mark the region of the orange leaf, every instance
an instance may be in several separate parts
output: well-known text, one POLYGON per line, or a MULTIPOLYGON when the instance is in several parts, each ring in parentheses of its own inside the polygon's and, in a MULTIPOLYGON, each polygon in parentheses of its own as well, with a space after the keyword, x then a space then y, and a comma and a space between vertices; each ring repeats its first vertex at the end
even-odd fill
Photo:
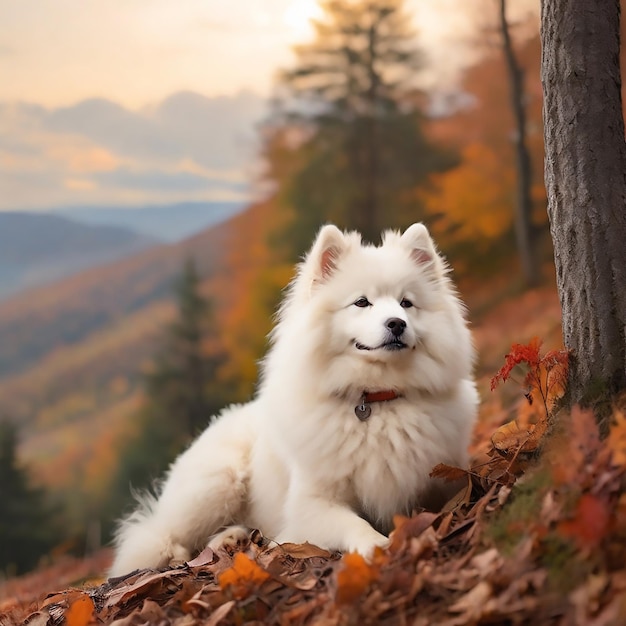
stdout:
POLYGON ((582 495, 577 504, 573 519, 562 521, 558 526, 559 531, 563 534, 574 539, 580 549, 588 548, 592 549, 597 547, 605 536, 610 525, 610 511, 606 502, 594 495, 587 493, 582 495))
POLYGON ((596 453, 601 445, 596 420, 592 411, 575 406, 568 417, 563 416, 562 424, 563 428, 548 442, 547 451, 549 457, 552 478, 556 486, 564 485, 580 481, 580 477, 589 458, 596 453))
MULTIPOLYGON (((619 405, 614 408, 613 419, 613 423, 607 441, 607 445, 611 452, 611 458, 614 464, 618 466, 626 466, 626 410, 619 405)), ((624 403, 626 406, 626 396, 624 396, 624 403)))
POLYGON ((92 600, 87 594, 81 594, 77 599, 72 602, 65 614, 65 620, 66 626, 86 626, 93 621, 94 605, 92 600))
POLYGON ((368 564, 364 558, 358 553, 348 553, 343 558, 344 568, 339 571, 337 575, 337 591, 336 598, 338 604, 354 602, 378 576, 377 569, 368 564))
POLYGON ((531 453, 536 451, 542 437, 546 431, 547 427, 547 422, 543 420, 536 424, 531 424, 526 427, 521 427, 517 420, 513 420, 497 429, 492 436, 491 440, 493 445, 498 452, 506 456, 512 455, 518 453, 531 453))
POLYGON ((233 562, 233 566, 222 573, 219 577, 218 581, 221 588, 233 587, 233 596, 237 598, 241 598, 245 597, 250 589, 261 584, 270 577, 270 574, 264 570, 254 561, 241 552, 235 554, 233 562))

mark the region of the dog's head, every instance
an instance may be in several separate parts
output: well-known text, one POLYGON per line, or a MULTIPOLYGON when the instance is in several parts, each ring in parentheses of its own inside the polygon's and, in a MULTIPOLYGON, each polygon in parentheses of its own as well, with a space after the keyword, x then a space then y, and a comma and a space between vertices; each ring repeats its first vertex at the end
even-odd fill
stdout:
POLYGON ((311 366, 318 364, 322 384, 336 387, 339 392, 355 387, 363 389, 416 387, 433 391, 444 389, 460 377, 469 375, 472 359, 471 343, 463 316, 463 309, 447 277, 447 265, 439 255, 425 226, 417 222, 402 233, 387 231, 380 246, 363 245, 358 233, 343 233, 333 225, 323 227, 300 269, 284 312, 300 329, 300 336, 308 333, 308 341, 301 341, 304 350, 308 347, 311 366))

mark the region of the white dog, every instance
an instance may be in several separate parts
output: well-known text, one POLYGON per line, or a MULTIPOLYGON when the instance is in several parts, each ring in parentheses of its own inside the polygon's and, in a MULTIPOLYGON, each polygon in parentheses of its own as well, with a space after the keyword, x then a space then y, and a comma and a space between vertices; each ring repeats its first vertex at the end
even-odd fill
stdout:
POLYGON ((232 541, 241 531, 239 526, 213 535, 233 523, 260 529, 265 536, 280 542, 310 542, 325 548, 370 555, 376 546, 386 546, 394 514, 410 514, 415 507, 441 505, 447 496, 445 485, 428 477, 438 462, 466 466, 468 445, 479 402, 472 375, 474 353, 462 306, 447 276, 447 269, 423 224, 413 224, 404 234, 385 232, 381 247, 363 245, 357 233, 343 233, 332 225, 323 227, 290 287, 271 336, 272 347, 264 361, 262 380, 257 398, 247 405, 229 407, 173 464, 158 498, 145 497, 136 511, 120 524, 116 539, 116 557, 110 573, 117 576, 138 568, 159 567, 187 560, 214 535, 211 545, 232 541))

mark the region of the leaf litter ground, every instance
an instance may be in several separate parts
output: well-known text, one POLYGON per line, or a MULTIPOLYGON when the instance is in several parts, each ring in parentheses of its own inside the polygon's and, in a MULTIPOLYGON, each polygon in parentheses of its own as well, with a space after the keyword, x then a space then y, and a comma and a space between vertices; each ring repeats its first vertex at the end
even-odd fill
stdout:
POLYGON ((602 440, 592 414, 578 410, 553 416, 555 402, 546 386, 546 368, 556 368, 554 352, 538 358, 538 343, 513 349, 496 383, 510 375, 516 358, 535 368, 536 387, 524 391, 527 401, 517 420, 496 430, 487 446, 479 446, 470 470, 437 465, 434 475, 464 484, 457 494, 439 514, 421 511, 409 518, 397 517, 389 549, 377 551, 369 563, 357 554, 332 554, 311 545, 272 545, 253 532, 249 544, 236 552, 205 550, 191 562, 173 569, 136 572, 122 578, 71 587, 42 596, 26 584, 9 586, 0 597, 0 624, 42 626, 104 624, 123 626, 158 624, 164 626, 275 624, 283 626, 302 624, 397 624, 462 626, 468 624, 575 624, 596 626, 626 624, 626 398, 616 404, 609 435, 602 440))

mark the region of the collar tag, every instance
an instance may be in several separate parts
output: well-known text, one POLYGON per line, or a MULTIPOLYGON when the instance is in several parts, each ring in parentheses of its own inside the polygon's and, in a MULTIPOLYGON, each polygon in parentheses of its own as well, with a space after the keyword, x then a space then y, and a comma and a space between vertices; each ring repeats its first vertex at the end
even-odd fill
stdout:
POLYGON ((355 407, 355 413, 357 417, 360 421, 366 421, 370 417, 371 413, 371 408, 369 404, 365 400, 365 395, 363 395, 361 399, 361 403, 355 407))
POLYGON ((370 404, 373 402, 384 402, 394 400, 401 397, 398 393, 392 390, 387 391, 369 392, 367 391, 363 392, 360 402, 354 409, 356 415, 360 421, 366 421, 370 416, 372 411, 370 404))

